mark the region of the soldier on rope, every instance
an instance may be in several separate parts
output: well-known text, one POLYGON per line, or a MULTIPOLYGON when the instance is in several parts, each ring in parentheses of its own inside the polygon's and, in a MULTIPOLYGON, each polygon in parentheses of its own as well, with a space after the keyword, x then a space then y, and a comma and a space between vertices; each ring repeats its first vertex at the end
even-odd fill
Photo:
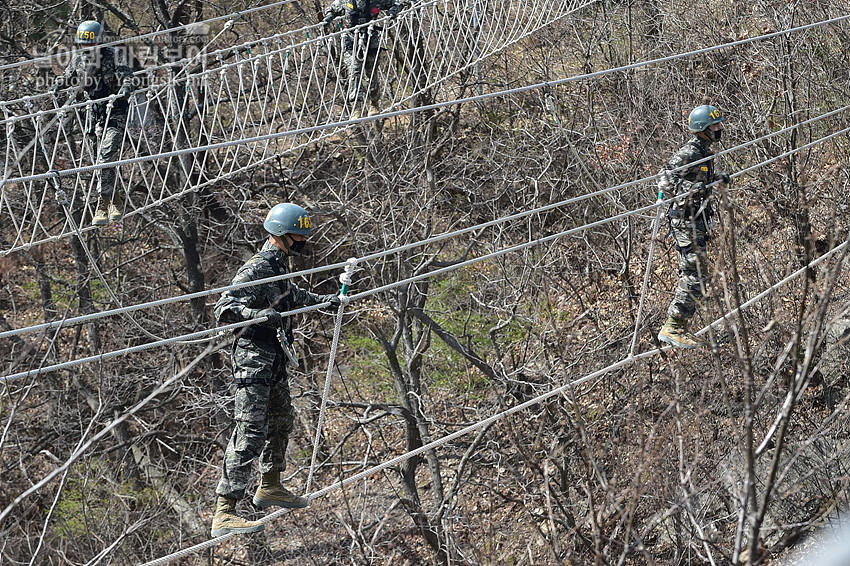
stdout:
POLYGON ((362 107, 364 96, 364 89, 368 91, 369 116, 379 113, 380 87, 377 71, 380 52, 380 28, 367 24, 379 16, 382 9, 393 19, 403 8, 403 3, 396 0, 334 0, 325 12, 324 23, 328 24, 337 17, 344 15, 344 24, 347 30, 343 36, 343 60, 348 72, 347 100, 351 108, 351 118, 356 119, 362 117, 362 107))
MULTIPOLYGON (((287 373, 287 360, 293 361, 291 317, 282 317, 280 313, 297 307, 328 303, 337 307, 341 301, 337 295, 318 295, 300 288, 288 279, 226 291, 215 305, 215 316, 220 323, 227 324, 266 316, 268 321, 237 330, 232 352, 235 392, 234 427, 225 452, 221 478, 216 489, 217 503, 211 533, 213 537, 231 533, 246 533, 264 530, 262 522, 246 520, 235 514, 236 503, 243 497, 250 478, 252 463, 259 457, 261 481, 252 502, 263 509, 273 505, 289 508, 303 508, 309 503, 305 498, 294 494, 280 484, 280 474, 285 468, 285 454, 294 419, 287 373)), ((246 283, 287 273, 287 256, 301 253, 311 232, 311 218, 303 208, 295 204, 283 203, 271 208, 263 225, 270 236, 262 249, 240 268, 233 280, 233 284, 246 283)))
POLYGON ((729 175, 715 170, 711 144, 721 140, 724 118, 718 109, 709 105, 703 105, 693 109, 689 116, 688 127, 694 137, 675 154, 660 173, 659 184, 663 192, 671 192, 675 198, 668 212, 671 232, 678 255, 679 269, 679 282, 668 310, 668 318, 658 334, 658 339, 673 346, 692 349, 704 345, 703 341, 687 330, 688 322, 695 314, 696 303, 702 298, 708 278, 708 264, 706 254, 706 244, 709 238, 713 214, 710 197, 712 192, 711 184, 719 180, 729 185, 731 179, 729 175))
MULTIPOLYGON (((52 96, 56 97, 63 86, 76 86, 87 100, 98 101, 91 105, 92 121, 86 123, 86 135, 95 134, 97 138, 102 138, 98 151, 98 162, 105 163, 114 161, 119 154, 123 135, 126 126, 129 107, 128 100, 133 90, 132 70, 117 59, 115 49, 108 46, 76 53, 62 75, 58 77, 51 89, 52 96), (115 94, 120 97, 113 102, 110 111, 106 98, 115 94)), ((122 219, 123 214, 114 203, 116 174, 114 166, 100 169, 99 180, 99 196, 92 222, 96 227, 122 219)), ((78 25, 75 42, 80 45, 96 45, 101 41, 102 25, 95 21, 84 21, 78 25)))

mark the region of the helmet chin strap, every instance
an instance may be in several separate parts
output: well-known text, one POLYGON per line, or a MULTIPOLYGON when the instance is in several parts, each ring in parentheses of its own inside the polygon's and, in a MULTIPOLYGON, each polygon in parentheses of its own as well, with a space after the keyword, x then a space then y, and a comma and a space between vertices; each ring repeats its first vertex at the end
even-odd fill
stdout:
POLYGON ((708 128, 707 129, 703 131, 711 142, 716 143, 718 142, 721 136, 717 135, 723 130, 715 131, 708 128))
POLYGON ((293 253, 289 243, 289 239, 287 234, 283 234, 279 236, 273 235, 271 236, 280 240, 283 246, 276 246, 284 251, 287 255, 291 255, 293 253))

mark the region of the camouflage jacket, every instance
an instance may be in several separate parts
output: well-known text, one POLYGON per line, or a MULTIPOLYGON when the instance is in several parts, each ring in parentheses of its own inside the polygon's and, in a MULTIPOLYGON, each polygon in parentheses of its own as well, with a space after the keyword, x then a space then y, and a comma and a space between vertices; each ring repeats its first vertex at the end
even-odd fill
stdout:
MULTIPOLYGON (((114 48, 110 47, 102 47, 95 50, 82 51, 75 54, 70 64, 64 71, 62 76, 58 77, 54 86, 54 90, 68 86, 80 87, 87 99, 98 100, 119 92, 122 88, 127 92, 131 92, 133 88, 133 74, 131 69, 117 60, 114 48)), ((119 99, 113 103, 113 112, 126 112, 128 105, 127 101, 119 99)), ((100 105, 95 112, 101 112, 105 111, 105 105, 100 105)))
POLYGON ((349 28, 367 23, 378 17, 381 10, 387 10, 392 9, 397 12, 401 9, 403 3, 395 0, 333 0, 330 6, 326 9, 325 13, 326 17, 331 15, 335 17, 345 16, 345 26, 349 28))
MULTIPOLYGON (((287 311, 294 307, 315 305, 323 302, 323 297, 300 288, 290 280, 288 279, 225 291, 217 302, 214 309, 216 319, 221 324, 228 324, 252 319, 258 317, 260 311, 271 307, 280 312, 287 311)), ((280 267, 280 274, 288 273, 286 253, 267 240, 260 251, 249 259, 237 272, 231 284, 236 284, 259 280, 277 275, 271 265, 261 253, 270 251, 277 260, 280 267)), ((287 317, 287 330, 291 327, 291 317, 287 317)))
MULTIPOLYGON (((721 175, 715 171, 713 158, 689 167, 687 165, 714 155, 710 147, 710 142, 694 135, 691 140, 674 154, 662 171, 660 183, 665 193, 665 197, 670 196, 676 197, 668 212, 669 216, 673 217, 689 219, 695 216, 711 194, 711 188, 707 187, 701 192, 692 192, 692 188, 695 183, 701 182, 706 185, 720 179, 721 175)), ((704 210, 708 217, 712 214, 711 206, 709 201, 704 210)))

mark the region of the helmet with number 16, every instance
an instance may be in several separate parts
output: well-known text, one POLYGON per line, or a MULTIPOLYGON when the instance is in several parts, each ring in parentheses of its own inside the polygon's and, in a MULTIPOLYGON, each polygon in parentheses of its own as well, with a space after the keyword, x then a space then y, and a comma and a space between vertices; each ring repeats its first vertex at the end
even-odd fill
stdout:
POLYGON ((719 109, 710 105, 703 105, 693 109, 689 116, 688 123, 689 131, 694 133, 703 131, 711 125, 717 124, 725 120, 719 109))
POLYGON ((282 203, 273 207, 268 213, 264 222, 264 228, 270 234, 276 236, 281 236, 285 234, 298 234, 307 237, 311 236, 311 221, 307 211, 300 206, 290 203, 282 203))
POLYGON ((719 125, 717 128, 711 127, 723 122, 724 118, 719 109, 710 105, 702 105, 693 109, 689 115, 688 124, 689 131, 693 133, 698 133, 702 132, 708 139, 715 142, 720 140, 723 127, 719 125))

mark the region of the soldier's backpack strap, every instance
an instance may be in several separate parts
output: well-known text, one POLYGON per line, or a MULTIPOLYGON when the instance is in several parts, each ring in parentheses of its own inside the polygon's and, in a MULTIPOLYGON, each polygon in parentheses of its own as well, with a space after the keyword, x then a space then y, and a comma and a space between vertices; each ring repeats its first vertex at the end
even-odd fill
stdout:
MULTIPOLYGON (((276 305, 272 305, 276 310, 283 311, 288 311, 295 307, 291 286, 285 284, 284 280, 279 280, 278 285, 280 293, 276 305)), ((269 250, 259 252, 259 255, 265 259, 276 276, 282 275, 283 271, 275 255, 269 250)), ((286 323, 284 329, 287 339, 292 343, 293 339, 291 322, 291 318, 287 317, 286 323)))
MULTIPOLYGON (((264 258, 276 276, 279 276, 283 274, 281 267, 274 254, 269 250, 258 252, 258 255, 264 258)), ((281 295, 279 299, 279 304, 283 305, 289 302, 285 299, 291 294, 291 290, 284 284, 283 280, 277 281, 281 295)))

